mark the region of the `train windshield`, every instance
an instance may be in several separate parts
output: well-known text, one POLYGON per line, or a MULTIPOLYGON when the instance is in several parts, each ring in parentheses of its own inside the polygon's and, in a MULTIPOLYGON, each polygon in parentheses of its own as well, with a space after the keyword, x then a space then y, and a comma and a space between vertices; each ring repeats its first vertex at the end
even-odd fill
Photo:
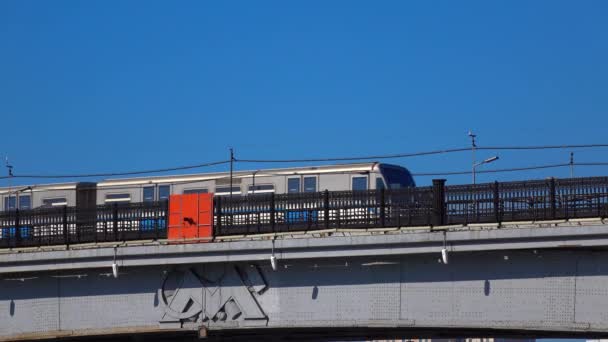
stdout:
POLYGON ((384 178, 388 188, 393 189, 403 188, 408 187, 415 187, 415 183, 411 175, 408 170, 402 167, 394 165, 380 164, 380 171, 384 178))

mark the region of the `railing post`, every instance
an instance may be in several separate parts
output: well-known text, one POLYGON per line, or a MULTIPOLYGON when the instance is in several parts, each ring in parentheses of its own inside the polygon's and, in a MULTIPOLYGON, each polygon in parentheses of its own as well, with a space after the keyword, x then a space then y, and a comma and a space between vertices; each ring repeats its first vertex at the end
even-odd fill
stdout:
POLYGON ((271 193, 271 198, 270 211, 271 209, 270 216, 271 226, 272 232, 275 232, 275 214, 276 210, 275 205, 275 194, 273 193, 271 193))
POLYGON ((500 201, 499 184, 496 180, 493 185, 493 200, 494 214, 496 222, 500 224, 501 223, 500 208, 500 201))
POLYGON ((113 205, 112 215, 113 223, 113 228, 114 240, 112 241, 119 241, 118 232, 118 205, 119 204, 115 203, 113 205))
POLYGON ((21 246, 21 239, 20 224, 19 209, 16 209, 15 212, 15 234, 16 246, 19 247, 21 246))
POLYGON ((383 187, 380 191, 380 221, 381 227, 385 227, 385 216, 386 218, 385 209, 385 190, 383 187))
POLYGON ((68 230, 67 215, 67 206, 63 206, 62 213, 62 221, 64 240, 65 245, 66 243, 66 248, 70 249, 69 248, 70 243, 68 230))
POLYGON ((329 190, 326 189, 324 192, 323 201, 324 199, 324 219, 325 227, 327 230, 330 226, 329 217, 329 190))
POLYGON ((556 219, 556 185, 555 178, 551 177, 549 181, 550 201, 550 206, 551 210, 550 215, 551 213, 551 219, 556 219))
POLYGON ((446 206, 445 199, 445 179, 432 179, 433 187, 433 221, 433 225, 438 226, 446 224, 445 219, 446 206))
POLYGON ((219 234, 221 234, 222 226, 222 205, 221 196, 215 196, 214 199, 216 205, 217 221, 217 231, 214 229, 213 235, 214 237, 219 234))

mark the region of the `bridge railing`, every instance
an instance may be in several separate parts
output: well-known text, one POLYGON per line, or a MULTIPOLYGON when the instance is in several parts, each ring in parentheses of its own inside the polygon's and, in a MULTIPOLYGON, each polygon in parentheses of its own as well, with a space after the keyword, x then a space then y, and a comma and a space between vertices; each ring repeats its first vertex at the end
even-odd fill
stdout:
POLYGON ((443 221, 447 224, 458 224, 517 221, 526 220, 545 220, 596 217, 606 217, 608 213, 608 177, 591 177, 587 178, 534 180, 518 182, 490 183, 474 185, 458 185, 445 187, 446 196, 445 198, 446 214, 443 221))
POLYGON ((216 225, 215 234, 220 235, 340 228, 362 228, 481 223, 579 218, 608 216, 608 177, 588 177, 590 178, 533 180, 527 181, 445 186, 445 180, 433 180, 433 186, 406 189, 304 193, 275 195, 270 194, 233 198, 216 197, 215 214, 216 225))
POLYGON ((215 234, 219 235, 328 229, 337 228, 360 228, 394 226, 428 225, 433 223, 434 214, 433 201, 433 189, 429 187, 421 187, 393 190, 345 191, 329 191, 310 193, 280 194, 262 194, 243 197, 215 197, 215 234))
POLYGON ((51 245, 66 245, 84 243, 166 238, 166 220, 168 209, 166 202, 112 204, 99 206, 91 208, 65 207, 39 208, 31 210, 19 210, 0 212, 0 248, 19 247, 35 247, 51 245))
MULTIPOLYGON (((570 179, 555 179, 445 186, 445 180, 434 180, 432 186, 400 189, 384 189, 364 191, 327 191, 311 193, 279 194, 258 194, 246 196, 222 197, 214 197, 214 236, 292 231, 309 231, 339 228, 355 229, 381 227, 431 226, 459 224, 600 217, 608 217, 608 176, 570 179)), ((0 248, 37 246, 146 239, 163 239, 167 237, 168 202, 147 202, 145 203, 111 204, 88 208, 74 207, 40 208, 29 210, 0 212, 0 248)))

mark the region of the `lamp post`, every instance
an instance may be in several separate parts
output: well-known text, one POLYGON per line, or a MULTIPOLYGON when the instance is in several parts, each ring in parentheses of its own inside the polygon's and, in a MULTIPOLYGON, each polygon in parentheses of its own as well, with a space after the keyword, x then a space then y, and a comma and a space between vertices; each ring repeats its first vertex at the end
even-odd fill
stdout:
POLYGON ((476 162, 476 158, 475 153, 477 148, 476 141, 476 136, 478 135, 474 134, 471 130, 469 130, 468 135, 471 139, 472 164, 472 183, 476 185, 476 168, 481 165, 485 164, 490 163, 499 159, 499 157, 497 156, 491 157, 484 160, 480 162, 476 162))
POLYGON ((233 188, 233 164, 235 159, 234 156, 234 151, 232 147, 229 149, 230 153, 230 187, 229 196, 230 200, 232 200, 233 188))
POLYGON ((473 184, 475 184, 475 166, 476 160, 475 156, 476 144, 475 140, 476 136, 473 132, 469 130, 468 135, 471 139, 472 162, 472 170, 473 180, 473 184))
POLYGON ((572 152, 570 152, 570 162, 569 160, 570 168, 570 178, 573 178, 574 174, 574 153, 572 152))
MULTIPOLYGON (((13 171, 13 167, 9 162, 8 156, 6 156, 5 159, 5 164, 8 174, 8 196, 6 200, 5 209, 7 212, 10 208, 11 192, 12 194, 11 181, 12 177, 14 177, 13 171)), ((15 208, 17 208, 17 200, 15 195, 15 208)))
POLYGON ((480 162, 476 163, 473 164, 473 184, 476 184, 476 168, 479 166, 493 162, 499 159, 499 157, 498 156, 494 156, 489 158, 488 158, 480 162))

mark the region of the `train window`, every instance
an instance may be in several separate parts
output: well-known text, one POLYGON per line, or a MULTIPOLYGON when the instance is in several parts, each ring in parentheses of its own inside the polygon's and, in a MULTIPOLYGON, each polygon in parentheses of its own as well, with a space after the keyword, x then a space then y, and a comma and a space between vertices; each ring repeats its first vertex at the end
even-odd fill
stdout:
POLYGON ((273 184, 262 184, 260 185, 249 185, 248 190, 248 194, 257 194, 270 193, 274 193, 275 189, 273 184))
POLYGON ((352 177, 352 190, 367 190, 367 177, 365 176, 361 177, 352 177))
POLYGON ((381 190, 379 189, 384 189, 385 187, 384 181, 383 181, 382 177, 377 177, 376 180, 376 189, 381 190))
POLYGON ((193 194, 208 193, 208 189, 204 188, 198 188, 194 189, 185 189, 183 190, 183 194, 193 194))
POLYGON ((107 203, 114 202, 127 202, 131 201, 131 197, 129 193, 121 193, 117 194, 107 194, 105 198, 105 202, 107 203))
POLYGON ((31 207, 31 196, 29 195, 20 195, 19 198, 19 209, 30 209, 31 207))
POLYGON ((65 198, 48 198, 42 200, 42 206, 45 207, 59 206, 63 206, 67 205, 67 199, 65 198))
POLYGON ((317 190, 317 178, 314 176, 310 177, 304 177, 304 192, 316 192, 317 190))
POLYGON ((299 177, 297 178, 289 178, 288 181, 288 193, 295 193, 300 192, 300 179, 299 177))
POLYGON ((158 199, 162 201, 163 200, 168 200, 170 195, 170 186, 168 185, 159 185, 158 190, 158 199))
MULTIPOLYGON (((230 186, 222 186, 220 187, 216 187, 216 190, 215 195, 222 196, 226 195, 230 195, 230 186)), ((241 191, 240 186, 233 186, 232 189, 232 195, 240 195, 241 193, 241 191)))
POLYGON ((14 196, 4 197, 4 209, 5 211, 14 210, 16 209, 16 197, 14 196))
POLYGON ((143 188, 143 201, 146 202, 151 202, 155 200, 155 187, 153 186, 148 186, 143 188))
POLYGON ((381 164, 380 169, 389 189, 396 189, 416 186, 412 178, 410 173, 405 169, 401 167, 393 166, 385 164, 381 164))

